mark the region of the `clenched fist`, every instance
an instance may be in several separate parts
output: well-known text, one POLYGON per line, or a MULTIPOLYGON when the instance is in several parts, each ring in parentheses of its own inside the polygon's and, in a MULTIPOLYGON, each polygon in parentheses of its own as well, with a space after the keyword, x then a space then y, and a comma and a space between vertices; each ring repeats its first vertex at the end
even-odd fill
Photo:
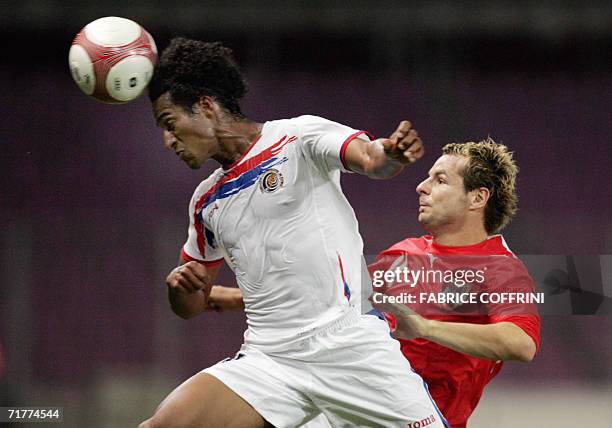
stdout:
POLYGON ((173 293, 189 294, 196 293, 199 291, 203 291, 206 299, 208 299, 212 285, 206 267, 200 263, 194 261, 190 261, 172 270, 166 279, 166 283, 173 293))
POLYGON ((424 146, 416 130, 412 128, 412 124, 408 121, 402 121, 395 132, 388 139, 381 141, 387 156, 400 162, 403 164, 410 164, 415 162, 424 155, 424 146))

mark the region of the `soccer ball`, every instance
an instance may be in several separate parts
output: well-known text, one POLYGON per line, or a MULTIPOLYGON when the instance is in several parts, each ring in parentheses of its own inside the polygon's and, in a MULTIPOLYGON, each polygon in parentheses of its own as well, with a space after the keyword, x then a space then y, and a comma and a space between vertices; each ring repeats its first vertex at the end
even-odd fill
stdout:
POLYGON ((152 77, 154 65, 157 59, 157 49, 153 38, 145 29, 135 22, 121 17, 104 17, 87 24, 76 36, 69 51, 69 66, 74 81, 85 94, 105 103, 116 104, 126 103, 140 96, 152 77))

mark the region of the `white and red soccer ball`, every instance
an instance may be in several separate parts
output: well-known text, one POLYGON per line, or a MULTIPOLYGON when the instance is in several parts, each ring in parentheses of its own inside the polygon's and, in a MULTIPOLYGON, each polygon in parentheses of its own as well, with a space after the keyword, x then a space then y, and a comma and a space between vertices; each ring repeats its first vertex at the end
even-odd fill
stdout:
POLYGON ((69 51, 69 66, 73 79, 84 93, 102 102, 114 104, 126 103, 140 96, 150 81, 157 58, 157 49, 153 38, 145 29, 135 22, 121 17, 105 17, 96 20, 85 26, 76 36, 69 51))

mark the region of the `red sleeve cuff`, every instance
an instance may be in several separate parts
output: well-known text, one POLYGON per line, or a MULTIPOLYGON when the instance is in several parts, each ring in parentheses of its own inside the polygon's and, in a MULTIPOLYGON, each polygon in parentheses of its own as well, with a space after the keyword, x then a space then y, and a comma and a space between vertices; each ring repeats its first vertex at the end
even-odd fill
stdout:
POLYGON ((345 156, 346 150, 350 142, 359 136, 363 134, 367 135, 370 139, 373 139, 373 135, 366 131, 358 131, 348 136, 342 144, 340 151, 340 158, 343 166, 347 171, 351 171, 345 159, 345 156))
POLYGON ((216 260, 209 261, 196 259, 187 254, 183 247, 182 249, 181 247, 180 255, 181 253, 181 258, 186 262, 195 261, 204 265, 208 267, 215 267, 221 264, 224 260, 225 259, 221 258, 216 260))

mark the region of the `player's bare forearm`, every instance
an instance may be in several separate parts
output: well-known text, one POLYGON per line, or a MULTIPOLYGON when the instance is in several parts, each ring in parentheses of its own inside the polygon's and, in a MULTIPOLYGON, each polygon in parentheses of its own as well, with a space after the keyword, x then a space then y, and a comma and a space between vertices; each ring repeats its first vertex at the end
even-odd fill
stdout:
POLYGON ((241 291, 237 288, 218 285, 214 285, 211 290, 208 302, 212 309, 219 311, 232 310, 240 310, 244 309, 244 304, 241 291))
POLYGON ((207 311, 215 311, 220 312, 228 310, 240 310, 244 309, 244 305, 241 292, 238 288, 215 285, 210 289, 210 294, 207 299, 204 292, 200 290, 196 292, 187 294, 173 291, 169 286, 169 299, 171 307, 174 313, 185 319, 189 319, 207 311))
POLYGON ((168 288, 168 296, 171 308, 174 313, 182 318, 187 319, 192 318, 210 309, 204 292, 200 290, 196 292, 187 294, 178 292, 169 287, 168 288))
POLYGON ((432 320, 426 320, 426 326, 421 337, 460 352, 480 358, 494 360, 514 360, 529 362, 534 358, 536 350, 535 342, 521 328, 510 322, 505 322, 484 325, 478 324, 448 322, 432 320))
POLYGON ((372 143, 359 139, 353 140, 347 147, 345 158, 350 169, 358 173, 377 179, 387 179, 399 174, 406 166, 415 162, 424 155, 423 143, 409 121, 403 121, 388 139, 379 139, 372 143))
MULTIPOLYGON (((374 179, 387 179, 398 175, 407 165, 387 156, 381 139, 370 143, 359 139, 359 142, 355 141, 351 143, 348 147, 352 147, 356 153, 350 159, 347 154, 349 168, 353 171, 374 179)), ((347 153, 350 151, 347 148, 347 153)))
POLYGON ((480 358, 494 360, 517 360, 527 362, 531 361, 535 355, 536 347, 533 339, 518 326, 510 322, 504 322, 492 324, 475 324, 429 320, 416 313, 403 304, 388 302, 381 293, 375 293, 369 298, 374 308, 393 315, 395 320, 394 336, 399 339, 405 339, 424 338, 462 353, 468 354, 480 358))

